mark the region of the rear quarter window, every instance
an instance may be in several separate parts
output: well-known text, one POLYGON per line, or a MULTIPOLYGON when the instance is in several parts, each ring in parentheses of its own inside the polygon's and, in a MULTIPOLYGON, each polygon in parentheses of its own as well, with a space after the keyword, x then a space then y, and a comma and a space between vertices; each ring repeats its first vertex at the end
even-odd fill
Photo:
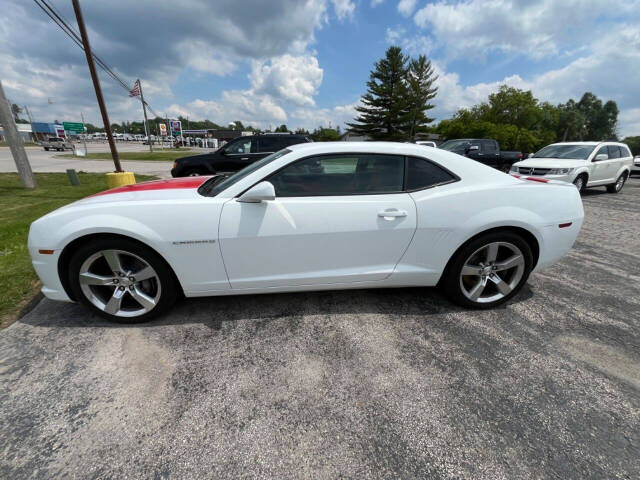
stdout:
POLYGON ((407 164, 407 169, 406 190, 411 191, 419 190, 438 185, 452 182, 459 180, 456 176, 434 163, 425 159, 416 157, 408 157, 407 164))

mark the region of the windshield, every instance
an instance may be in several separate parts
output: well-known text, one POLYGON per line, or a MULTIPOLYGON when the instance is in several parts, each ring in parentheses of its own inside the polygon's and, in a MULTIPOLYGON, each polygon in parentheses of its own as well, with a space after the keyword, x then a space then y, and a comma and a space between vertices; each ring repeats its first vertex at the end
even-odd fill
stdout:
POLYGON ((469 140, 468 139, 464 139, 460 140, 450 140, 445 142, 438 147, 442 149, 449 151, 459 150, 464 148, 469 144, 469 140))
POLYGON ((255 171, 277 159, 291 152, 291 150, 283 149, 249 165, 243 169, 228 177, 221 181, 220 182, 220 177, 215 178, 215 177, 203 185, 204 189, 200 192, 204 195, 213 197, 220 193, 255 171))
POLYGON ((595 145, 574 145, 560 144, 558 145, 550 145, 543 148, 534 154, 532 158, 542 158, 565 159, 587 159, 594 149, 595 145))

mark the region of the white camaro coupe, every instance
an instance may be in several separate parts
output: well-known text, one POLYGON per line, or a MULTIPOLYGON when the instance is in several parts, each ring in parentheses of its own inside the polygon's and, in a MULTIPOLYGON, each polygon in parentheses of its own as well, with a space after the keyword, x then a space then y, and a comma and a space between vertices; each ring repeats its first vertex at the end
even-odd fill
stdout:
POLYGON ((531 273, 557 262, 573 245, 585 215, 578 190, 570 184, 543 179, 511 176, 453 153, 412 144, 339 142, 299 144, 273 154, 228 177, 192 177, 150 182, 108 190, 56 210, 31 224, 28 246, 45 295, 54 300, 79 301, 97 313, 119 322, 145 321, 167 310, 178 297, 263 293, 354 288, 428 286, 440 285, 453 301, 465 307, 490 308, 506 301, 519 291, 531 273))

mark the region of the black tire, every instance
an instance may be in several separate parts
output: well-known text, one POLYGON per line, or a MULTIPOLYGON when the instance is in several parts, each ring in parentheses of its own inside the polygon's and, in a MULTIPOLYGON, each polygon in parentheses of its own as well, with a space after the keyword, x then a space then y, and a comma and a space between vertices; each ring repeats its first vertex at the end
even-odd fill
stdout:
POLYGON ((627 174, 628 173, 624 172, 616 179, 616 182, 612 184, 606 186, 607 192, 610 193, 617 193, 621 191, 627 179, 627 174))
POLYGON ((185 171, 185 172, 182 176, 186 177, 193 176, 197 176, 210 175, 210 173, 199 169, 192 169, 185 171))
POLYGON ((439 285, 445 294, 455 303, 466 308, 481 309, 490 309, 506 302, 518 293, 527 280, 533 267, 533 256, 531 247, 523 237, 513 232, 505 230, 489 232, 469 241, 458 249, 449 262, 439 285), (515 246, 521 251, 524 261, 524 268, 522 272, 522 276, 510 293, 495 301, 480 303, 467 298, 462 289, 461 282, 462 269, 469 257, 483 247, 495 242, 506 242, 515 246))
POLYGON ((588 176, 583 173, 579 175, 574 179, 573 183, 578 189, 581 195, 585 190, 587 185, 588 180, 588 176), (581 185, 578 184, 581 183, 581 185))
POLYGON ((48 147, 44 147, 45 152, 46 151, 49 151, 51 149, 48 147))
POLYGON ((131 324, 146 322, 166 312, 176 301, 181 291, 173 273, 163 258, 150 248, 136 241, 120 237, 106 237, 83 244, 79 247, 70 259, 67 270, 69 285, 75 298, 81 303, 100 316, 114 322, 131 324), (119 250, 133 254, 142 259, 155 270, 160 284, 160 295, 155 306, 149 311, 141 315, 133 317, 123 317, 110 314, 97 307, 85 295, 80 285, 79 276, 81 265, 93 255, 103 250, 119 250))

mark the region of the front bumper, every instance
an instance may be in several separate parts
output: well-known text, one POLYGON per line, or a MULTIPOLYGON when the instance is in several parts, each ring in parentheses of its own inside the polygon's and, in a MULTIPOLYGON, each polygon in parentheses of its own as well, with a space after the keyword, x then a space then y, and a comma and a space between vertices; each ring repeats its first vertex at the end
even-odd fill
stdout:
POLYGON ((71 302, 72 301, 66 292, 60 280, 58 273, 58 260, 62 250, 57 250, 51 255, 40 254, 37 249, 30 248, 30 252, 34 269, 43 284, 41 291, 48 299, 71 302))

